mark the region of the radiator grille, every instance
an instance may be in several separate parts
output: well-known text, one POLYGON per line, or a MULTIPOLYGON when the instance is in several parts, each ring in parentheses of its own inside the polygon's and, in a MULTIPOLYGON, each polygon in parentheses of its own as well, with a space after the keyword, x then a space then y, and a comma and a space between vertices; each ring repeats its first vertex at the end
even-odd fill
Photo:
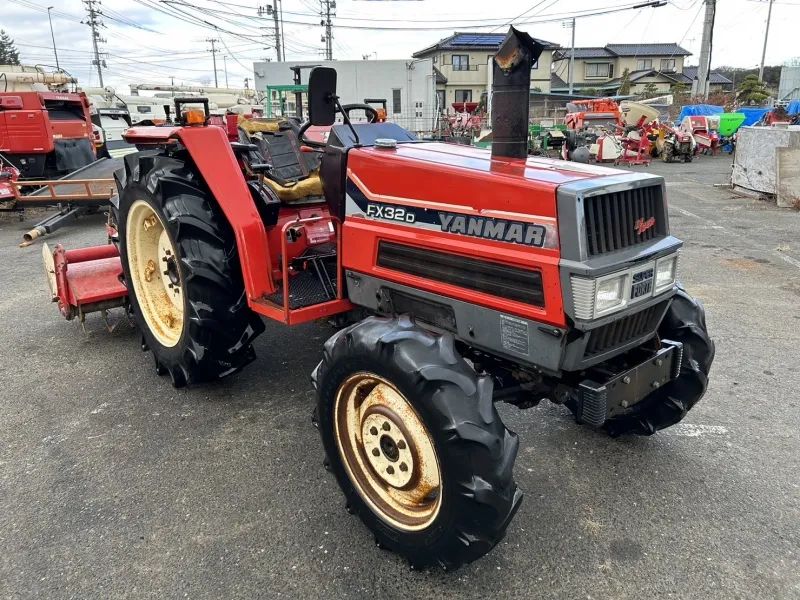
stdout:
POLYGON ((665 232, 662 213, 663 202, 661 186, 650 186, 588 197, 584 198, 584 211, 586 228, 588 255, 591 257, 626 248, 664 236, 665 232))
POLYGON ((541 272, 534 270, 522 269, 476 259, 383 241, 379 245, 377 265, 386 268, 443 283, 470 289, 492 295, 541 307, 544 307, 544 293, 541 272))
POLYGON ((659 324, 655 321, 663 314, 664 304, 663 302, 638 312, 624 317, 591 331, 585 353, 587 357, 597 355, 621 346, 650 332, 659 324))

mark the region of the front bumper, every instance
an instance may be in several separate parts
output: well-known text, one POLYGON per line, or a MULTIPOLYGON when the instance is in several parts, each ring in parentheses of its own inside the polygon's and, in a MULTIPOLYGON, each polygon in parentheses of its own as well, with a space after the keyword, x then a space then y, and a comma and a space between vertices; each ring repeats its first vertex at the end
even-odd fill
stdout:
POLYGON ((577 388, 577 408, 576 417, 578 421, 597 427, 601 427, 606 420, 630 409, 654 392, 679 376, 683 352, 682 343, 668 340, 661 340, 661 348, 654 351, 642 351, 644 355, 635 366, 622 368, 611 372, 598 370, 588 374, 594 378, 581 381, 577 388))

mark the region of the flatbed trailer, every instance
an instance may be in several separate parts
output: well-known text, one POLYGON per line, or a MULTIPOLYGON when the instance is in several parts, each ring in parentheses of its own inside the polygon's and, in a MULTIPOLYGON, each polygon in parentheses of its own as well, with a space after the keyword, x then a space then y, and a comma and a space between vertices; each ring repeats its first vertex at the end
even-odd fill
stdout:
POLYGON ((97 212, 101 208, 109 204, 116 193, 113 172, 122 167, 122 158, 102 158, 57 180, 19 181, 13 183, 15 202, 9 210, 18 210, 21 215, 26 207, 57 207, 57 212, 40 221, 34 228, 24 234, 21 248, 30 245, 35 239, 51 233, 67 224, 69 220, 97 212), (38 190, 23 195, 24 189, 38 186, 38 190))

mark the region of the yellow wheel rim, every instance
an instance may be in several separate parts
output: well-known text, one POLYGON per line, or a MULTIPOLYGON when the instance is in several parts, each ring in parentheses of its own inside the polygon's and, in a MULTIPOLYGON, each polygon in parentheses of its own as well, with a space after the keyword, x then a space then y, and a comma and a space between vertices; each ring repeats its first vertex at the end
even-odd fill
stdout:
POLYGON ((364 372, 350 376, 339 388, 334 407, 335 437, 343 463, 361 498, 384 520, 400 530, 417 531, 427 528, 436 518, 441 506, 442 488, 441 469, 431 437, 416 411, 398 389, 386 380, 372 373, 364 372))
POLYGON ((180 339, 184 329, 184 295, 183 282, 180 274, 179 259, 168 233, 160 217, 148 203, 143 200, 137 200, 132 205, 128 214, 126 225, 127 238, 126 247, 130 275, 140 310, 149 330, 164 347, 174 347, 180 339))

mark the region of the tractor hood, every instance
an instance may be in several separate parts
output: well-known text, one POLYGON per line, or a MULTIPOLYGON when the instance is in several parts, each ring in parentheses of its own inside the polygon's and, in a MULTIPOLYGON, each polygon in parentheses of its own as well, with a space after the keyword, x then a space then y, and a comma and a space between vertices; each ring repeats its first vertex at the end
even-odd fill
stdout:
POLYGON ((626 177, 629 173, 604 167, 536 157, 525 160, 493 158, 489 150, 466 146, 433 142, 397 144, 396 148, 358 148, 350 151, 348 157, 348 177, 369 196, 381 196, 393 202, 408 200, 463 207, 477 211, 500 211, 556 218, 556 189, 560 186, 582 180, 626 177))

